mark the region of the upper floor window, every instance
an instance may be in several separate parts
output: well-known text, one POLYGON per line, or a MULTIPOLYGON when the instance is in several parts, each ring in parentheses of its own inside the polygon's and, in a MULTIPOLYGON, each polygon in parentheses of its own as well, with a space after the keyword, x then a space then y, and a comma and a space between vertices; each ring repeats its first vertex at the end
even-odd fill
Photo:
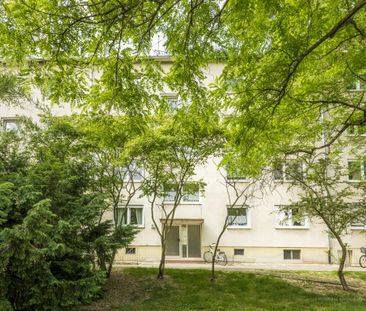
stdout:
POLYGON ((249 225, 248 218, 248 207, 243 207, 236 206, 232 207, 227 207, 228 219, 228 226, 231 227, 246 227, 249 225))
POLYGON ((227 178, 233 180, 248 180, 248 177, 244 174, 237 168, 233 170, 231 170, 227 169, 227 178))
POLYGON ((123 225, 139 226, 143 226, 144 225, 143 218, 143 206, 141 205, 130 205, 126 207, 121 207, 117 208, 117 223, 123 225))
POLYGON ((274 180, 277 181, 291 181, 295 178, 296 179, 302 176, 303 176, 303 163, 295 160, 288 160, 283 163, 279 163, 275 168, 274 173, 274 180))
POLYGON ((179 100, 177 95, 171 94, 172 95, 164 94, 163 97, 167 103, 170 109, 175 110, 179 108, 180 106, 179 100))
POLYGON ((20 126, 20 123, 18 119, 14 118, 5 118, 7 119, 3 119, 3 129, 6 131, 15 131, 19 130, 20 126))
POLYGON ((350 160, 348 162, 348 180, 353 181, 357 181, 362 180, 366 178, 365 169, 366 169, 364 161, 350 160))
MULTIPOLYGON (((358 79, 359 80, 355 80, 348 85, 347 89, 350 91, 364 91, 366 86, 365 84, 366 84, 364 80, 358 79)), ((363 75, 363 78, 365 78, 365 75, 363 75)))
POLYGON ((278 225, 276 225, 280 228, 307 228, 308 226, 308 219, 298 208, 289 206, 278 206, 279 211, 278 214, 278 225))
POLYGON ((188 185, 184 185, 183 190, 184 195, 183 196, 183 201, 186 202, 199 202, 199 185, 197 184, 186 184, 188 185))
POLYGON ((130 165, 130 167, 122 167, 118 168, 118 172, 123 180, 124 181, 132 181, 137 182, 142 181, 143 177, 144 177, 144 173, 143 169, 140 168, 135 165, 130 165))
POLYGON ((366 125, 351 125, 353 126, 349 126, 347 130, 347 135, 350 136, 359 136, 357 135, 365 136, 366 134, 366 125))
MULTIPOLYGON (((183 186, 181 202, 186 203, 192 203, 196 202, 196 203, 200 201, 200 195, 199 186, 200 185, 196 184, 191 183, 193 184, 187 184, 183 186)), ((166 187, 165 192, 164 201, 167 202, 174 202, 176 199, 177 194, 176 191, 176 185, 173 184, 166 187)))

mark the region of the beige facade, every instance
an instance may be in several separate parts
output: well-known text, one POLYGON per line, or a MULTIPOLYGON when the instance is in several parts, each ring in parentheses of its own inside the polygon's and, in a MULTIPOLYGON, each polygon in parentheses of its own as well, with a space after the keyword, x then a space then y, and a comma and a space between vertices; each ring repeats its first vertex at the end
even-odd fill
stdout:
MULTIPOLYGON (((252 262, 291 263, 320 263, 337 262, 340 250, 338 243, 327 234, 325 225, 315 219, 306 219, 301 223, 291 221, 291 215, 286 215, 286 221, 277 210, 278 205, 289 205, 296 196, 295 190, 289 191, 287 183, 270 180, 262 189, 259 197, 248 202, 247 214, 242 216, 235 225, 228 228, 221 239, 220 249, 226 252, 229 261, 252 262)), ((202 179, 206 185, 204 191, 200 191, 199 198, 181 204, 177 210, 174 223, 176 235, 171 237, 170 246, 170 259, 180 258, 195 259, 202 258, 202 254, 216 239, 221 229, 227 213, 228 198, 223 179, 217 168, 218 159, 210 159, 205 166, 197 168, 196 175, 197 180, 202 179)), ((140 230, 132 244, 126 249, 121 250, 117 257, 117 261, 130 261, 137 262, 158 260, 160 256, 160 242, 158 233, 151 219, 150 206, 146 198, 140 198, 132 201, 127 216, 127 223, 133 218, 140 230)), ((360 254, 359 248, 366 245, 366 236, 361 227, 349 228, 349 233, 346 238, 349 249, 349 264, 357 265, 360 254)), ((39 112, 32 103, 26 103, 21 107, 12 107, 0 106, 0 118, 5 122, 24 115, 29 116, 37 120, 39 112)), ((217 64, 211 64, 206 71, 208 85, 221 73, 223 65, 217 64)), ((63 107, 52 107, 53 113, 59 115, 71 113, 71 108, 66 105, 63 107)), ((163 217, 158 205, 155 208, 155 214, 163 217)), ((34 91, 34 99, 43 99, 38 92, 34 91)), ((167 60, 164 64, 168 69, 171 63, 167 60)), ((244 185, 248 181, 244 180, 240 182, 244 185)), ((172 95, 167 89, 165 94, 172 95)), ((159 220, 159 226, 164 225, 159 220)))

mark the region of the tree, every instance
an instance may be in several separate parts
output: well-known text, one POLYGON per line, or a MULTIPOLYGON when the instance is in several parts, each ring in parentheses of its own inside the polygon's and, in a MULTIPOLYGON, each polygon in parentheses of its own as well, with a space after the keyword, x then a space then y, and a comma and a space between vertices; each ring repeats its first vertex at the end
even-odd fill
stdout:
MULTIPOLYGON (((335 112, 340 106, 349 113, 354 109, 364 111, 357 105, 360 95, 346 96, 344 91, 356 80, 363 81, 364 62, 360 56, 364 53, 363 41, 365 33, 363 26, 366 1, 310 1, 274 1, 262 3, 252 0, 244 3, 236 1, 148 1, 134 0, 127 3, 116 1, 57 3, 46 1, 13 1, 2 6, 2 41, 6 43, 1 53, 8 58, 11 47, 18 47, 11 57, 20 60, 26 55, 36 55, 49 61, 44 67, 49 71, 46 81, 57 81, 58 85, 53 84, 50 91, 54 98, 65 95, 76 99, 81 97, 60 94, 59 89, 69 89, 75 95, 84 95, 88 87, 85 78, 85 68, 89 65, 98 65, 106 78, 114 75, 115 79, 103 79, 99 80, 109 91, 118 89, 119 96, 127 95, 123 90, 135 90, 134 94, 142 94, 134 83, 137 78, 151 86, 161 78, 159 67, 154 61, 144 59, 154 51, 154 41, 158 35, 163 37, 163 50, 177 60, 170 71, 176 80, 192 89, 202 77, 202 68, 210 61, 220 59, 227 63, 223 76, 224 90, 230 88, 234 93, 229 102, 240 111, 243 118, 245 113, 261 107, 268 117, 275 117, 277 109, 284 105, 295 116, 299 117, 298 107, 306 107, 310 110, 330 106, 335 112), (136 59, 136 55, 146 68, 142 73, 130 66, 136 59), (83 87, 74 88, 82 83, 83 87), (153 83, 147 82, 147 76, 153 83), (125 73, 123 80, 119 78, 125 73)), ((100 86, 101 94, 108 94, 100 86)), ((345 115, 343 121, 348 123, 345 115)))
POLYGON ((221 171, 219 172, 223 180, 223 185, 225 186, 228 199, 228 203, 226 207, 227 211, 222 227, 217 237, 213 254, 211 265, 211 281, 216 280, 215 271, 216 256, 221 239, 228 227, 236 223, 236 222, 240 216, 240 212, 246 211, 251 200, 255 198, 259 198, 260 196, 261 181, 264 180, 262 176, 251 177, 250 180, 241 180, 244 179, 249 179, 242 174, 238 174, 241 168, 238 165, 231 162, 231 166, 227 160, 226 165, 228 170, 226 173, 221 171))
POLYGON ((2 206, 0 217, 0 247, 1 301, 7 301, 16 310, 35 310, 67 308, 75 304, 89 302, 99 294, 105 279, 105 272, 94 268, 94 254, 101 243, 106 243, 104 238, 111 225, 99 220, 100 210, 105 208, 103 199, 98 193, 92 192, 94 180, 92 158, 83 152, 80 133, 64 118, 46 118, 43 129, 29 123, 24 125, 21 131, 1 132, 0 165, 0 191, 2 206))
POLYGON ((244 2, 236 1, 148 1, 134 0, 127 3, 116 1, 63 3, 44 1, 16 1, 2 5, 2 40, 5 44, 0 52, 7 60, 16 59, 20 65, 36 73, 34 82, 41 86, 47 96, 56 101, 62 99, 89 107, 121 110, 134 115, 153 110, 160 104, 155 95, 165 84, 182 95, 207 91, 202 85, 204 67, 210 62, 225 62, 224 71, 215 84, 214 97, 236 114, 228 123, 233 128, 232 143, 243 158, 255 153, 263 166, 268 165, 273 154, 298 150, 311 153, 321 148, 312 144, 321 134, 319 120, 324 112, 331 114, 332 118, 328 120, 329 127, 338 128, 326 142, 330 145, 351 126, 365 124, 364 89, 364 47, 366 8, 366 1, 296 1, 273 1, 262 3, 252 0, 244 2), (154 41, 157 36, 163 37, 162 49, 176 60, 167 72, 163 72, 159 62, 150 57, 154 49, 154 41), (24 59, 26 55, 36 55, 45 60, 38 66, 38 61, 32 61, 32 69, 24 59), (94 84, 90 82, 90 71, 98 71, 94 84))
POLYGON ((320 219, 326 225, 327 230, 331 237, 335 238, 341 247, 342 253, 341 257, 339 261, 338 276, 341 284, 344 290, 350 290, 345 278, 343 271, 347 254, 347 246, 343 239, 351 224, 357 222, 366 220, 366 212, 365 197, 363 191, 359 189, 359 185, 348 182, 345 178, 345 170, 340 161, 338 152, 334 152, 328 153, 318 153, 316 156, 299 159, 297 159, 298 163, 304 160, 306 171, 294 170, 286 172, 292 181, 292 188, 297 190, 298 199, 293 202, 291 207, 297 210, 297 216, 301 218, 306 216, 310 218, 320 219))
POLYGON ((76 122, 83 133, 85 148, 93 158, 95 164, 94 171, 95 180, 94 189, 97 192, 105 195, 106 205, 106 209, 100 211, 99 222, 105 222, 106 212, 112 212, 113 229, 111 242, 114 246, 103 243, 97 252, 99 264, 103 270, 107 271, 107 276, 110 276, 114 260, 117 253, 118 249, 129 244, 133 239, 136 232, 131 226, 127 226, 126 213, 120 211, 126 211, 131 201, 139 195, 142 184, 143 177, 141 169, 139 167, 139 159, 137 155, 133 157, 128 146, 143 130, 142 119, 132 118, 124 116, 115 116, 101 114, 92 116, 82 115, 74 116, 76 122))
POLYGON ((10 105, 11 103, 12 105, 20 103, 20 100, 25 98, 28 92, 27 88, 24 84, 25 80, 15 74, 7 73, 0 73, 0 102, 10 105))
POLYGON ((205 164, 208 158, 217 152, 221 142, 220 131, 213 115, 207 117, 212 123, 207 127, 207 120, 204 115, 200 117, 187 110, 178 112, 170 119, 165 115, 152 119, 147 132, 135 144, 136 151, 141 154, 143 166, 146 172, 146 177, 143 184, 143 193, 149 198, 152 220, 160 237, 161 247, 161 256, 157 278, 164 278, 165 267, 166 245, 167 237, 173 224, 176 212, 179 207, 183 197, 198 192, 203 192, 203 183, 194 179, 197 168, 201 165, 205 164), (157 218, 156 209, 164 216, 162 227, 157 218), (165 200, 168 194, 170 198, 169 203, 165 200))

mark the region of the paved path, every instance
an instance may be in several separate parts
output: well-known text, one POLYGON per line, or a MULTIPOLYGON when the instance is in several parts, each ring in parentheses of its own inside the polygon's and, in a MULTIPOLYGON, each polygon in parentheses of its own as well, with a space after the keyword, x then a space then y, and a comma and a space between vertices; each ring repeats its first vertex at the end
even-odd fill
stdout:
MULTIPOLYGON (((338 265, 320 264, 285 264, 277 263, 279 264, 267 263, 228 263, 228 265, 224 267, 217 265, 217 269, 237 271, 264 270, 274 270, 297 271, 335 271, 338 269, 338 265)), ((165 264, 167 268, 197 269, 210 269, 211 265, 207 263, 195 263, 179 262, 169 263, 169 262, 165 264)), ((140 262, 142 263, 122 264, 117 264, 116 267, 158 267, 159 262, 140 262)), ((362 271, 366 273, 366 269, 364 269, 358 266, 354 266, 350 267, 346 267, 344 271, 362 271)))

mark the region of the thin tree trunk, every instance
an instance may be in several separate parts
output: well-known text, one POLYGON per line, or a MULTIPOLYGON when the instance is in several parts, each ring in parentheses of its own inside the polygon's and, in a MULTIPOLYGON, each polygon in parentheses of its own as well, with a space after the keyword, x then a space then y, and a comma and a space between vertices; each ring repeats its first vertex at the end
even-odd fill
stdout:
POLYGON ((109 264, 108 270, 107 273, 107 278, 109 278, 110 277, 113 266, 113 265, 117 251, 116 249, 114 250, 113 251, 112 256, 110 261, 109 264))
POLYGON ((341 284, 343 289, 347 291, 350 291, 350 289, 348 285, 344 275, 344 271, 345 261, 346 263, 347 250, 346 246, 343 242, 340 237, 336 236, 337 239, 341 247, 342 251, 342 255, 340 260, 339 267, 337 273, 341 284))
POLYGON ((215 266, 216 260, 215 260, 218 248, 221 238, 223 235, 227 227, 226 222, 227 224, 227 220, 226 219, 225 224, 216 241, 216 244, 214 250, 211 267, 211 281, 214 281, 216 279, 215 272, 215 266))
POLYGON ((166 242, 165 240, 161 242, 162 246, 161 257, 158 272, 157 279, 162 279, 164 278, 165 266, 165 260, 166 246, 166 242))

